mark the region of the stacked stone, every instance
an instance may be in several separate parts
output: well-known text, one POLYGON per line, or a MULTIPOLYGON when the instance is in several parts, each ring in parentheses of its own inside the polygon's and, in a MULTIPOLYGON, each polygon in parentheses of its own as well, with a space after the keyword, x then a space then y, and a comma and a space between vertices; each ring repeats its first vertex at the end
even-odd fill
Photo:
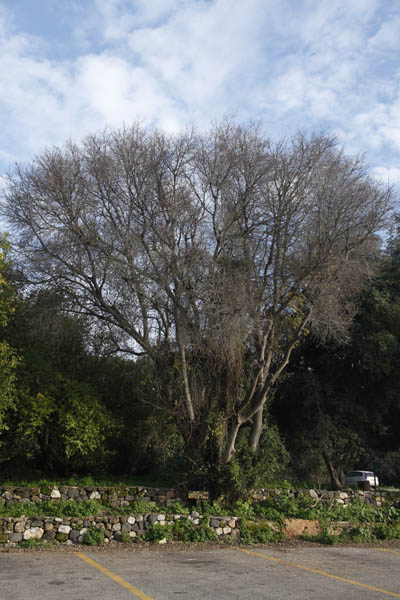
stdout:
POLYGON ((310 497, 323 504, 333 505, 334 504, 347 506, 355 500, 375 505, 375 506, 380 507, 389 494, 385 492, 369 491, 370 492, 356 489, 350 489, 346 491, 317 491, 312 489, 307 492, 310 497))
POLYGON ((239 533, 239 521, 241 520, 236 517, 210 517, 210 527, 214 529, 217 536, 221 537, 230 535, 232 537, 236 537, 239 533))
MULTIPOLYGON (((169 506, 173 502, 185 503, 175 489, 146 488, 141 486, 130 487, 60 486, 35 488, 9 487, 0 486, 0 505, 7 505, 11 503, 35 503, 50 500, 55 503, 59 500, 67 501, 72 500, 76 501, 95 500, 112 508, 128 506, 135 500, 140 499, 159 505, 169 506)), ((260 489, 253 492, 253 501, 263 501, 283 493, 288 496, 296 498, 302 494, 307 493, 312 497, 324 504, 338 503, 347 505, 355 499, 359 499, 366 502, 377 503, 384 499, 390 492, 365 491, 356 489, 336 492, 321 490, 298 490, 292 489, 283 491, 278 489, 260 489)))
POLYGON ((140 499, 160 505, 165 505, 167 506, 173 502, 183 502, 176 490, 172 489, 146 488, 141 486, 119 487, 111 486, 107 487, 81 486, 71 486, 37 487, 33 488, 19 487, 8 487, 0 486, 0 505, 7 505, 11 503, 38 503, 49 499, 55 502, 59 500, 67 501, 72 500, 77 501, 92 500, 96 500, 108 506, 113 507, 129 506, 132 501, 140 499))
MULTIPOLYGON (((44 540, 50 542, 55 540, 59 542, 69 544, 81 544, 84 540, 84 536, 90 526, 104 531, 104 541, 108 542, 112 540, 119 541, 123 540, 123 534, 132 538, 140 538, 155 524, 162 526, 173 523, 179 519, 186 518, 193 521, 194 525, 200 525, 202 518, 199 513, 193 511, 190 516, 184 515, 167 515, 160 513, 156 513, 116 516, 99 516, 82 518, 70 517, 47 517, 29 518, 22 516, 17 518, 7 517, 0 518, 0 544, 11 546, 25 540, 44 540)), ((210 522, 210 527, 214 528, 215 532, 219 537, 239 535, 238 519, 230 517, 211 517, 210 522)))
POLYGON ((379 507, 386 497, 391 495, 391 492, 379 491, 365 491, 357 489, 349 489, 345 491, 309 490, 300 490, 290 489, 283 491, 279 489, 260 489, 253 492, 252 497, 253 501, 258 502, 267 500, 283 494, 289 497, 297 498, 302 494, 307 494, 313 499, 324 504, 330 505, 335 504, 348 505, 356 499, 368 503, 374 504, 379 507))

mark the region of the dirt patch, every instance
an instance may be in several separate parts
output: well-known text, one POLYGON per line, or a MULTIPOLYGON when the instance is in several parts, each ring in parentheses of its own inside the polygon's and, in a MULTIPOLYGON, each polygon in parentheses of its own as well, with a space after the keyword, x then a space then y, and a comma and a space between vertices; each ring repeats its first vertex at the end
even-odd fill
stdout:
MULTIPOLYGON (((0 547, 0 553, 51 552, 57 552, 70 553, 79 552, 102 553, 112 552, 114 553, 130 551, 133 552, 173 552, 182 551, 186 552, 235 549, 240 545, 209 542, 195 542, 191 543, 179 542, 172 542, 167 544, 111 542, 100 546, 76 545, 66 545, 62 544, 47 546, 38 546, 34 548, 22 548, 16 547, 10 548, 4 547, 0 547)), ((282 541, 265 544, 254 544, 240 546, 253 549, 262 548, 272 548, 276 550, 284 552, 292 549, 306 547, 317 547, 322 548, 324 546, 316 542, 312 542, 299 539, 287 539, 282 541)), ((363 547, 392 549, 400 552, 400 539, 394 540, 387 540, 377 543, 367 543, 347 542, 339 545, 338 547, 363 547)))
POLYGON ((305 535, 315 536, 321 534, 321 526, 318 521, 301 519, 290 519, 288 518, 284 520, 284 526, 283 530, 285 537, 291 539, 295 539, 305 535))

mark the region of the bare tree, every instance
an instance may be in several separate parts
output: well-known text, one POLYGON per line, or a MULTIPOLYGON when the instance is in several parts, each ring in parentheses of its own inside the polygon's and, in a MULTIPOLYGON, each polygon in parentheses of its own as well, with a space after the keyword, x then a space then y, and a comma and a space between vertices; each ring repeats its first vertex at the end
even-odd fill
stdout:
POLYGON ((213 426, 218 445, 220 462, 229 462, 234 453, 238 431, 244 426, 251 426, 250 445, 256 452, 263 426, 263 406, 287 365, 294 348, 311 329, 316 335, 343 337, 352 318, 355 300, 367 277, 371 256, 376 250, 376 234, 383 228, 393 200, 393 191, 370 178, 361 159, 346 157, 331 137, 323 135, 306 136, 299 134, 290 141, 270 142, 255 125, 243 127, 227 121, 202 136, 194 132, 171 136, 137 127, 90 136, 80 144, 70 143, 42 154, 26 167, 17 166, 3 197, 3 213, 14 228, 27 280, 32 284, 62 292, 67 310, 87 315, 107 329, 117 351, 157 358, 161 349, 174 357, 174 390, 166 397, 175 410, 187 445, 200 454, 213 426))

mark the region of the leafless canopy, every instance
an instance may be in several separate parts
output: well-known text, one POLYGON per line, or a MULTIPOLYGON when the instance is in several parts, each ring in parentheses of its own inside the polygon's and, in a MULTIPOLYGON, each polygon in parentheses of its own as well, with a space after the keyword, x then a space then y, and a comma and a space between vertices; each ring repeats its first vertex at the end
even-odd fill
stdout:
POLYGON ((81 144, 70 143, 43 153, 28 166, 17 166, 9 180, 2 204, 6 218, 15 230, 27 280, 44 288, 62 290, 66 309, 88 315, 107 329, 118 350, 151 356, 162 346, 174 354, 181 380, 180 399, 175 399, 185 417, 187 438, 193 437, 213 410, 220 420, 221 460, 229 460, 234 452, 236 436, 242 424, 252 424, 251 446, 256 450, 262 426, 262 409, 268 394, 287 364, 294 347, 311 328, 318 336, 344 336, 353 313, 354 301, 367 275, 376 246, 376 234, 383 228, 393 199, 393 191, 370 178, 361 159, 346 157, 331 137, 323 135, 305 136, 300 134, 289 141, 270 142, 255 125, 243 127, 227 121, 203 135, 192 132, 171 136, 137 127, 87 137, 81 144))

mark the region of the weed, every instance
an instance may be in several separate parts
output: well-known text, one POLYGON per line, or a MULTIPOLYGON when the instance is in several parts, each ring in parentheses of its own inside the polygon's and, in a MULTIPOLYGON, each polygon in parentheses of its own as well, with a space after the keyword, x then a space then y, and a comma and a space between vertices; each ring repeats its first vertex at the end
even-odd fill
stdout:
POLYGON ((171 502, 165 509, 165 513, 166 512, 169 514, 187 515, 190 513, 190 509, 188 507, 184 507, 180 502, 174 501, 175 502, 171 502))
POLYGON ((259 516, 264 519, 268 520, 283 522, 284 517, 283 513, 276 508, 272 506, 256 505, 256 511, 259 516))
POLYGON ((27 540, 23 540, 17 544, 19 545, 17 546, 24 548, 33 548, 45 546, 56 545, 58 544, 57 540, 49 540, 39 539, 41 540, 30 538, 32 539, 27 540))
POLYGON ((21 541, 20 543, 19 541, 19 547, 32 549, 39 546, 40 544, 40 540, 31 538, 31 539, 21 541))
POLYGON ((46 501, 35 503, 11 503, 6 506, 0 506, 0 516, 14 517, 18 517, 23 515, 28 516, 59 516, 80 517, 99 514, 103 509, 101 504, 93 500, 77 501, 70 500, 66 501, 59 500, 56 504, 47 499, 46 501))
POLYGON ((144 514, 148 513, 157 512, 158 510, 156 503, 144 500, 145 499, 136 499, 131 503, 130 507, 126 507, 131 514, 133 512, 139 514, 143 513, 144 514))
POLYGON ((148 541, 155 542, 159 542, 164 539, 167 541, 172 541, 173 537, 173 526, 169 525, 161 525, 157 523, 153 523, 150 528, 145 535, 145 537, 148 541))
POLYGON ((382 524, 375 528, 375 533, 376 537, 380 540, 395 539, 400 539, 400 524, 394 523, 392 524, 382 524))
POLYGON ((173 536, 177 539, 181 541, 188 542, 193 541, 194 533, 195 535, 196 527, 192 520, 185 518, 175 521, 173 528, 173 536))
POLYGON ((356 542, 360 543, 371 542, 376 542, 376 537, 375 533, 374 528, 369 525, 360 525, 354 528, 351 532, 351 539, 356 542))
POLYGON ((335 545, 341 542, 348 541, 348 534, 343 532, 339 535, 335 535, 330 532, 325 526, 320 533, 313 536, 305 533, 302 537, 305 541, 309 541, 323 544, 328 545, 335 545))
POLYGON ((251 503, 241 500, 237 500, 231 507, 231 511, 229 512, 232 516, 236 516, 245 518, 250 519, 254 518, 255 514, 255 510, 251 503))
POLYGON ((218 537, 214 529, 208 526, 206 520, 203 520, 200 524, 195 530, 193 534, 193 538, 192 541, 194 542, 217 541, 218 537))
POLYGON ((103 529, 99 529, 93 526, 91 526, 84 535, 83 538, 83 543, 87 545, 99 545, 103 543, 104 543, 104 537, 105 537, 103 529))
POLYGON ((202 511, 204 515, 216 515, 221 516, 225 514, 233 514, 227 512, 231 509, 229 509, 224 502, 224 498, 220 498, 210 503, 206 500, 203 504, 203 511, 202 511))
POLYGON ((282 540, 284 537, 281 532, 276 532, 266 521, 254 521, 242 519, 240 523, 240 541, 245 544, 274 542, 282 540))

